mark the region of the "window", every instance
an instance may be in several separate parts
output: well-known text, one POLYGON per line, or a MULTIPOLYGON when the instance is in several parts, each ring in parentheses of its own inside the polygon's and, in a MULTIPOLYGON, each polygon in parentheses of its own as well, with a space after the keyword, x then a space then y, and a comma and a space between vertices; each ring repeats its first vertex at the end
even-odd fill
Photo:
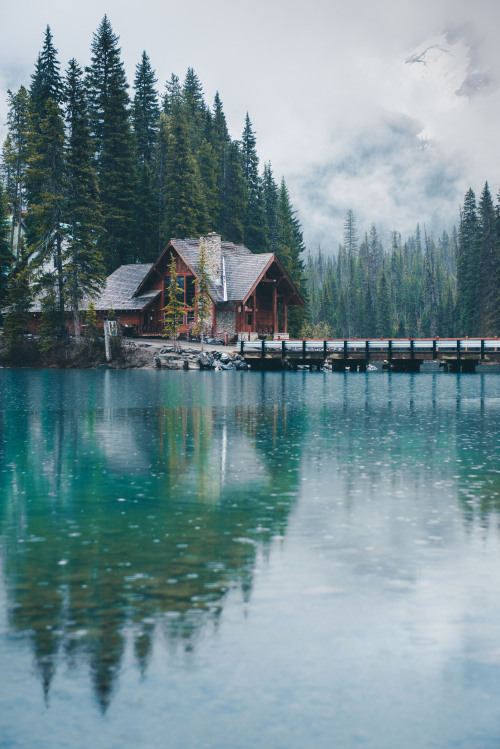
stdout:
MULTIPOLYGON (((181 290, 179 294, 179 297, 185 307, 190 308, 194 308, 194 299, 196 291, 196 285, 194 276, 177 275, 177 283, 181 290)), ((183 324, 188 324, 195 321, 194 309, 188 309, 184 316, 183 324)), ((168 305, 168 298, 170 283, 170 276, 164 278, 164 294, 165 304, 168 305)))

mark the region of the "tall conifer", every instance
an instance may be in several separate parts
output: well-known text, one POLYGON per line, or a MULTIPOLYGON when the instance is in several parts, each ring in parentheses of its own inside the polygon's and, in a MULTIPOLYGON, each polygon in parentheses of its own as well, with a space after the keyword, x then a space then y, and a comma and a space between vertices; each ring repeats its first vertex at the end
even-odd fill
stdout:
POLYGON ((244 225, 244 238, 246 246, 254 252, 265 252, 267 243, 263 191, 258 168, 258 160, 256 148, 256 139, 248 113, 247 112, 241 145, 243 171, 246 187, 246 205, 244 225))
POLYGON ((98 240, 102 227, 102 220, 97 181, 93 160, 93 150, 88 121, 85 94, 80 67, 73 58, 69 64, 66 79, 65 93, 67 130, 68 134, 66 196, 66 218, 69 228, 64 251, 64 272, 66 294, 73 312, 75 335, 78 344, 80 336, 80 317, 79 308, 85 296, 95 294, 103 283, 105 278, 103 258, 98 246, 98 240))
POLYGON ((136 188, 137 180, 134 147, 129 111, 128 87, 118 45, 119 37, 115 35, 106 14, 93 37, 91 66, 87 69, 86 85, 87 89, 91 129, 94 139, 99 186, 105 230, 100 242, 107 270, 113 270, 122 263, 132 262, 138 259, 136 224, 136 188))
POLYGON ((135 92, 133 106, 133 125, 135 140, 138 176, 137 199, 137 243, 139 258, 144 261, 154 261, 159 250, 158 241, 159 205, 157 197, 158 185, 156 174, 157 170, 159 118, 160 113, 157 94, 155 88, 156 78, 145 50, 137 67, 134 85, 135 92))

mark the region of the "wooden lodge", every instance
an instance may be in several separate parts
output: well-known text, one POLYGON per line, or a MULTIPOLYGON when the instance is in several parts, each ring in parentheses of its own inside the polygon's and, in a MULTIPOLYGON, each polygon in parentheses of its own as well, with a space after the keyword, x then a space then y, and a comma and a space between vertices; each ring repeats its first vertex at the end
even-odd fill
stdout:
POLYGON ((164 308, 168 302, 169 271, 172 255, 176 258, 177 281, 183 290, 186 311, 179 331, 187 335, 195 324, 194 301, 196 289, 200 243, 204 242, 212 310, 211 320, 212 334, 219 337, 226 335, 228 340, 236 338, 239 333, 272 334, 278 331, 287 333, 287 310, 290 305, 304 305, 304 301, 275 254, 270 253, 254 254, 245 246, 221 241, 221 236, 214 233, 198 239, 172 239, 162 252, 155 263, 122 265, 109 276, 102 293, 93 301, 100 321, 113 309, 122 323, 139 335, 160 335, 164 326, 164 308))

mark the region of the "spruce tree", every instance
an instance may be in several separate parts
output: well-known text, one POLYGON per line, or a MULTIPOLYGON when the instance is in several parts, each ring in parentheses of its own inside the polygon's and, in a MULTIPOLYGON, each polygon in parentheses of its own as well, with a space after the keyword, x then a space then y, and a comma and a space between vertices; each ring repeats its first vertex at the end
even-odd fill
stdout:
POLYGON ((480 265, 480 253, 478 239, 478 222, 476 200, 473 190, 469 189, 464 198, 464 205, 461 213, 458 239, 457 260, 457 304, 459 329, 458 334, 463 335, 474 336, 479 333, 480 319, 480 303, 479 299, 480 289, 480 276, 478 272, 480 265))
POLYGON ((224 168, 219 189, 219 213, 218 226, 223 239, 237 243, 244 243, 244 227, 247 195, 243 172, 241 153, 238 142, 229 142, 225 150, 224 168))
POLYGON ((30 284, 28 256, 22 239, 18 257, 9 275, 6 290, 4 322, 4 337, 7 349, 7 355, 14 360, 22 356, 26 335, 29 329, 30 309, 32 301, 32 294, 30 284))
POLYGON ((163 309, 165 316, 163 336, 172 338, 175 341, 178 335, 180 327, 182 323, 185 310, 183 299, 183 291, 177 280, 176 257, 174 253, 172 253, 169 269, 170 282, 168 288, 168 293, 167 304, 163 309))
POLYGON ((43 355, 47 356, 54 352, 60 339, 60 325, 58 303, 57 297, 54 289, 49 287, 41 298, 41 319, 39 333, 39 345, 40 351, 43 355))
POLYGON ((477 239, 479 247, 480 261, 479 271, 481 280, 480 287, 481 310, 480 315, 480 335, 492 336, 500 334, 500 288, 499 284, 500 274, 500 256, 499 235, 493 202, 489 188, 488 183, 486 182, 479 201, 478 210, 478 225, 477 239))
POLYGON ((93 37, 91 66, 87 70, 86 85, 88 93, 89 113, 96 157, 98 180, 104 226, 100 244, 107 271, 111 271, 121 264, 133 262, 138 259, 136 220, 136 192, 137 178, 134 147, 129 111, 128 87, 118 45, 118 38, 113 31, 106 14, 93 37))
POLYGON ((138 256, 144 262, 154 261, 158 253, 159 207, 157 196, 157 168, 159 120, 160 111, 155 86, 157 82, 148 57, 144 50, 140 63, 137 65, 134 84, 133 121, 138 176, 137 195, 137 215, 136 224, 138 256))
POLYGON ((196 292, 194 302, 196 322, 193 332, 200 335, 201 346, 203 351, 204 334, 211 322, 211 317, 212 301, 209 292, 209 278, 208 274, 206 253, 204 240, 200 244, 200 248, 197 266, 197 273, 196 292))
POLYGON ((32 79, 30 90, 32 124, 35 130, 39 129, 42 121, 46 115, 46 104, 49 99, 56 105, 60 105, 62 98, 62 82, 60 74, 60 64, 57 58, 57 51, 54 47, 50 28, 47 24, 43 47, 38 57, 32 79))
POLYGON ((102 229, 102 220, 97 181, 93 160, 93 149, 87 115, 86 101, 81 69, 73 58, 69 64, 66 79, 65 94, 67 131, 68 135, 67 156, 66 200, 65 204, 66 218, 69 229, 65 245, 63 270, 66 296, 72 309, 76 343, 80 343, 80 317, 79 308, 84 297, 95 295, 104 282, 105 274, 103 258, 98 245, 99 236, 102 229))
POLYGON ((38 126, 31 127, 28 148, 28 184, 30 199, 28 216, 29 220, 27 234, 30 252, 37 251, 39 264, 51 261, 56 270, 51 279, 45 278, 57 284, 61 335, 64 335, 65 325, 63 264, 63 216, 65 180, 65 133, 62 113, 57 103, 50 98, 45 101, 43 118, 38 121, 38 126))
POLYGON ((7 117, 8 134, 3 153, 3 168, 6 178, 7 196, 13 207, 12 213, 10 237, 9 242, 12 252, 16 249, 17 256, 20 245, 22 226, 22 214, 27 195, 27 180, 28 144, 30 124, 29 108, 30 104, 30 98, 26 89, 22 85, 15 94, 8 90, 8 99, 9 109, 7 117))
POLYGON ((276 253, 278 248, 279 234, 278 216, 279 196, 279 188, 274 178, 270 161, 264 165, 264 169, 262 179, 262 184, 264 208, 266 223, 267 251, 276 253))
POLYGON ((0 180, 0 317, 1 317, 5 302, 8 282, 8 277, 13 264, 14 258, 9 242, 10 224, 7 214, 7 202, 5 192, 4 192, 2 183, 0 180))
POLYGON ((392 337, 392 320, 390 300, 389 290, 385 271, 382 271, 378 287, 377 304, 377 332, 379 337, 392 337))
POLYGON ((267 247, 266 226, 262 185, 259 177, 258 160, 256 149, 256 139, 248 113, 247 112, 241 147, 243 174, 246 186, 246 206, 244 224, 244 237, 245 245, 254 252, 264 252, 267 247))
POLYGON ((166 178, 164 192, 164 210, 162 228, 162 233, 165 240, 175 237, 179 238, 203 235, 207 230, 208 217, 202 189, 199 171, 191 150, 188 123, 184 109, 180 103, 175 103, 172 112, 162 123, 162 136, 165 140, 165 170, 166 178))
POLYGON ((350 208, 346 214, 344 222, 344 243, 348 256, 351 255, 356 256, 358 249, 358 235, 357 224, 354 212, 350 208))
MULTIPOLYGON (((282 179, 279 192, 278 213, 278 240, 277 255, 301 295, 306 299, 306 287, 304 275, 304 266, 301 256, 304 247, 302 234, 298 220, 290 202, 288 190, 284 179, 282 179)), ((304 308, 298 307, 292 307, 288 317, 288 327, 292 335, 298 335, 303 323, 305 312, 304 308)))

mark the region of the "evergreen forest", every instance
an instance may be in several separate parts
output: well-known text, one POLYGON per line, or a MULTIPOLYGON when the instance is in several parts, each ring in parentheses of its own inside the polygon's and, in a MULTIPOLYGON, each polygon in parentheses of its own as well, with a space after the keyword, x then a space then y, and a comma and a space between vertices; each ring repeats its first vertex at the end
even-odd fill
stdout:
POLYGON ((351 209, 347 212, 344 224, 344 241, 335 257, 327 257, 319 249, 315 256, 308 255, 306 271, 309 306, 309 321, 302 332, 312 337, 414 337, 495 336, 500 334, 500 196, 494 204, 487 182, 478 202, 472 188, 467 191, 460 214, 459 227, 449 234, 445 232, 436 240, 418 225, 413 235, 403 241, 399 233, 393 231, 390 247, 385 250, 374 224, 360 240, 355 214, 351 209))
POLYGON ((83 70, 74 58, 62 72, 49 26, 28 85, 8 94, 8 133, 2 149, 0 192, 0 310, 4 310, 4 332, 12 338, 25 332, 33 294, 45 288, 43 320, 50 339, 65 329, 65 309, 72 309, 77 323, 82 299, 97 292, 108 274, 124 263, 153 262, 170 238, 196 237, 215 230, 225 240, 244 244, 254 252, 275 252, 306 301, 306 308, 290 310, 289 329, 293 336, 332 337, 487 336, 500 334, 500 197, 495 204, 487 182, 478 200, 471 188, 466 194, 455 230, 435 238, 418 224, 413 235, 404 240, 394 231, 389 246, 384 247, 375 225, 362 235, 352 209, 346 213, 343 242, 335 255, 320 250, 306 256, 301 227, 284 179, 276 180, 269 162, 260 167, 255 130, 247 113, 239 140, 231 139, 219 94, 207 105, 199 76, 189 67, 182 82, 174 73, 161 91, 146 51, 137 64, 132 88, 127 82, 117 35, 105 15, 92 38, 90 65, 83 70))
MULTIPOLYGON (((221 99, 217 92, 211 107, 206 103, 201 82, 191 67, 182 81, 173 73, 160 95, 157 78, 145 51, 137 64, 131 92, 127 82, 119 44, 108 17, 104 16, 92 40, 90 65, 83 70, 74 58, 63 73, 48 25, 29 86, 8 92, 8 134, 2 149, 0 272, 0 309, 8 308, 10 319, 16 311, 16 329, 23 327, 31 302, 30 294, 45 286, 52 287, 62 330, 65 308, 73 309, 76 319, 82 298, 97 291, 109 274, 124 263, 154 262, 170 238, 198 237, 214 230, 225 240, 245 244, 252 252, 275 252, 298 288, 305 294, 302 232, 284 179, 276 180, 269 162, 260 169, 255 132, 248 113, 243 123, 240 141, 230 137, 221 99)), ((289 321, 296 334, 300 333, 304 310, 294 310, 289 321)))

